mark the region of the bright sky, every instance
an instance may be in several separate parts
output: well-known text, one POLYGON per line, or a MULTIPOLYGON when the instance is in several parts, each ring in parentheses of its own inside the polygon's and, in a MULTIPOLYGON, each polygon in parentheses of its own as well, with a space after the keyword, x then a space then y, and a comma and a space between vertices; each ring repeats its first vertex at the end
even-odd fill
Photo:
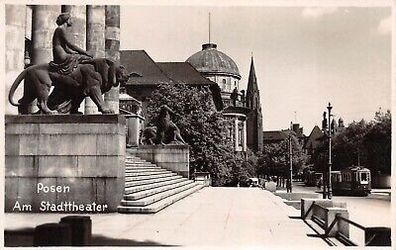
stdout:
POLYGON ((304 128, 304 133, 309 134, 315 124, 320 125, 323 112, 330 100, 336 119, 342 117, 346 124, 364 118, 370 121, 380 106, 384 111, 391 107, 391 7, 335 7, 309 8, 305 7, 229 6, 160 6, 121 6, 121 49, 144 49, 156 61, 184 61, 190 56, 201 49, 201 45, 208 42, 208 13, 211 12, 211 42, 218 44, 218 49, 234 59, 240 70, 242 88, 246 88, 251 53, 253 53, 263 112, 264 130, 274 130, 287 128, 291 121, 300 123, 304 128))

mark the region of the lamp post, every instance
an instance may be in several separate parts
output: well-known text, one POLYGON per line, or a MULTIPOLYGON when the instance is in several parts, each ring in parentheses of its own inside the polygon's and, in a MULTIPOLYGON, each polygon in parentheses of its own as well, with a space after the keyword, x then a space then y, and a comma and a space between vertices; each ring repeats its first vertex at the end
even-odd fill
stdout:
POLYGON ((289 139, 288 137, 289 147, 289 158, 290 170, 289 168, 290 174, 289 184, 290 186, 290 193, 292 193, 293 181, 292 173, 293 171, 292 153, 292 140, 291 133, 289 133, 289 139))
POLYGON ((332 136, 334 133, 334 118, 331 122, 331 115, 332 117, 331 111, 333 107, 331 106, 330 101, 327 107, 328 113, 327 111, 327 116, 326 118, 326 113, 325 111, 323 115, 322 128, 328 139, 328 174, 327 182, 328 183, 323 183, 323 198, 326 198, 326 190, 325 185, 327 184, 327 197, 328 199, 332 199, 332 184, 331 179, 332 159, 332 136))

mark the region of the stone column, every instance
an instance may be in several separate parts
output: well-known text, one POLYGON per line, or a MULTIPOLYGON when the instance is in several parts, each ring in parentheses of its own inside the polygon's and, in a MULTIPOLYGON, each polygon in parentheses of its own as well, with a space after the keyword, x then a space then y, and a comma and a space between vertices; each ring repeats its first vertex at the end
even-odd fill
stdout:
MULTIPOLYGON (((10 88, 12 84, 19 74, 24 68, 24 61, 25 39, 25 26, 26 6, 22 5, 6 5, 5 14, 5 71, 6 75, 5 84, 5 114, 18 114, 17 108, 12 106, 8 101, 8 95, 10 88)), ((20 86, 14 98, 15 102, 21 97, 23 88, 24 87, 20 86)))
POLYGON ((47 63, 52 60, 52 39, 53 33, 57 26, 55 22, 58 15, 60 14, 61 8, 59 5, 38 5, 33 8, 32 36, 33 48, 32 63, 34 64, 47 63))
POLYGON ((234 144, 234 148, 235 146, 234 150, 237 151, 238 149, 238 142, 239 138, 238 131, 238 119, 239 118, 235 117, 234 124, 235 137, 233 138, 235 139, 234 144))
POLYGON ((247 148, 247 133, 246 118, 243 122, 243 151, 246 152, 247 148))
MULTIPOLYGON (((105 27, 106 31, 105 38, 106 58, 116 61, 120 62, 120 54, 119 50, 120 46, 120 6, 110 5, 112 6, 106 6, 106 14, 105 27)), ((117 114, 119 113, 119 87, 113 87, 109 92, 105 94, 105 99, 104 97, 106 103, 113 112, 117 114)))
MULTIPOLYGON (((86 10, 87 16, 86 15, 87 23, 87 27, 86 32, 87 36, 86 47, 88 52, 95 57, 102 58, 106 56, 105 53, 105 6, 93 5, 88 5, 86 10)), ((85 100, 85 114, 95 114, 99 113, 97 107, 89 96, 85 100)))
MULTIPOLYGON (((68 29, 70 36, 71 42, 78 46, 79 47, 85 50, 86 48, 86 6, 84 5, 62 5, 62 12, 66 12, 70 13, 72 20, 72 26, 68 29)), ((85 103, 83 102, 79 109, 80 112, 83 112, 84 110, 85 103)))
MULTIPOLYGON (((31 63, 36 64, 47 63, 53 60, 52 51, 52 39, 53 33, 57 26, 56 21, 57 16, 61 13, 61 5, 37 5, 33 7, 32 18, 33 16, 32 25, 32 54, 31 63)), ((33 103, 32 108, 29 112, 34 112, 38 110, 35 103, 34 105, 33 103)))

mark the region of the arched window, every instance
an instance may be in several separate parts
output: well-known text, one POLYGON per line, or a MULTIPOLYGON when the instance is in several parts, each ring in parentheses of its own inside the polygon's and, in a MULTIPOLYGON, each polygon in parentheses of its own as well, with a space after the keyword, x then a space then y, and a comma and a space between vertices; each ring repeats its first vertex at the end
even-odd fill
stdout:
POLYGON ((222 89, 225 90, 226 88, 226 79, 222 79, 222 89))

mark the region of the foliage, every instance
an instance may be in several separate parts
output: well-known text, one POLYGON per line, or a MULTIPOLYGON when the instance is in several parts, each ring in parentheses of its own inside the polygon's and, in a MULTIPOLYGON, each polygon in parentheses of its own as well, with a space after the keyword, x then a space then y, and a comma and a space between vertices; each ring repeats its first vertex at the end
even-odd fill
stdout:
MULTIPOLYGON (((258 157, 258 164, 260 167, 258 170, 260 174, 265 174, 281 176, 288 176, 290 166, 289 159, 289 139, 287 138, 279 143, 265 144, 261 153, 258 157)), ((289 133, 292 141, 292 155, 293 173, 299 173, 305 165, 308 159, 308 157, 304 151, 303 146, 299 141, 295 133, 291 131, 285 131, 285 133, 289 133)))
POLYGON ((161 84, 152 94, 148 103, 146 116, 149 121, 153 121, 158 114, 161 105, 168 105, 175 113, 172 120, 179 128, 184 139, 190 147, 190 172, 201 171, 206 171, 210 173, 213 181, 213 186, 222 186, 243 178, 250 175, 251 170, 245 171, 241 169, 248 163, 244 161, 243 157, 234 153, 233 146, 230 141, 226 139, 226 131, 223 129, 228 126, 229 121, 225 120, 221 112, 216 111, 210 90, 205 87, 191 87, 184 84, 172 85, 174 84, 161 84))
MULTIPOLYGON (((352 123, 342 131, 333 136, 332 154, 333 170, 340 170, 353 165, 360 165, 368 168, 375 174, 379 173, 390 174, 391 166, 391 114, 389 110, 384 113, 380 111, 376 112, 374 119, 369 122, 362 120, 359 122, 354 122, 352 123)), ((317 152, 313 157, 316 169, 320 170, 327 165, 328 157, 327 140, 323 140, 317 152)))
POLYGON ((363 140, 363 147, 365 148, 367 155, 367 166, 373 171, 385 174, 391 174, 391 114, 389 110, 385 113, 377 112, 373 121, 371 122, 369 131, 368 131, 363 140))
MULTIPOLYGON (((334 170, 340 170, 353 165, 364 165, 367 160, 367 153, 366 149, 363 145, 363 141, 366 135, 369 130, 370 124, 366 123, 364 119, 359 122, 354 122, 349 125, 345 130, 334 136, 333 143, 333 160, 334 170)), ((327 144, 327 139, 325 143, 327 144)))

